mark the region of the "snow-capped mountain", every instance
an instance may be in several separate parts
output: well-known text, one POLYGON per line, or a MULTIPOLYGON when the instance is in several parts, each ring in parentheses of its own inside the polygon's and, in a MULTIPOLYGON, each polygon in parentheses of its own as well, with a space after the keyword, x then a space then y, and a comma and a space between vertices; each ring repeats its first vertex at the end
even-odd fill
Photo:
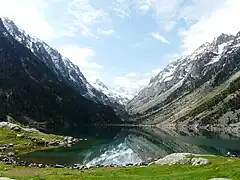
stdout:
POLYGON ((97 79, 91 84, 97 89, 97 90, 103 93, 108 96, 111 101, 116 102, 122 105, 126 105, 126 103, 130 100, 131 96, 129 98, 129 94, 126 92, 122 91, 112 88, 107 87, 101 80, 97 79))
MULTIPOLYGON (((211 119, 215 113, 217 118, 223 111, 220 106, 213 107, 204 114, 197 114, 203 111, 205 107, 217 105, 211 102, 219 102, 215 100, 220 98, 215 96, 223 90, 230 87, 229 83, 234 82, 237 86, 240 70, 239 62, 240 64, 240 32, 235 36, 226 34, 222 34, 209 43, 209 42, 202 45, 192 53, 190 55, 182 57, 176 61, 169 64, 156 76, 151 79, 149 85, 140 91, 127 105, 128 111, 132 114, 138 114, 140 119, 153 123, 183 121, 189 118, 189 121, 193 120, 195 116, 200 115, 195 118, 202 122, 207 122, 206 118, 211 119), (204 102, 207 103, 206 105, 200 104, 204 102), (208 117, 206 114, 212 112, 208 117), (211 98, 217 98, 212 100, 211 98), (205 120, 201 120, 202 117, 205 120)), ((226 95, 233 93, 233 97, 237 97, 235 92, 231 92, 232 88, 220 96, 224 106, 229 106, 229 99, 224 99, 226 95)), ((238 107, 234 106, 233 109, 238 107)))
POLYGON ((104 94, 95 89, 87 80, 82 73, 79 68, 79 67, 74 64, 67 58, 61 55, 57 50, 52 48, 44 42, 37 38, 31 36, 24 31, 20 29, 16 26, 14 22, 7 18, 2 18, 3 23, 5 27, 9 33, 12 37, 30 50, 35 55, 41 60, 43 61, 45 65, 55 73, 60 80, 66 82, 71 86, 75 88, 80 94, 89 99, 95 102, 100 103, 107 105, 112 106, 110 99, 104 94))
MULTIPOLYGON (((112 108, 99 103, 96 103, 84 97, 74 88, 70 84, 63 76, 58 76, 57 72, 52 71, 56 67, 47 66, 44 61, 37 56, 28 48, 13 37, 5 27, 3 23, 0 18, 0 90, 0 121, 8 121, 9 116, 15 121, 46 132, 60 134, 71 135, 76 134, 86 128, 83 125, 108 124, 117 124, 122 123, 120 119, 112 108)), ((42 56, 47 56, 47 53, 43 53, 42 56)))

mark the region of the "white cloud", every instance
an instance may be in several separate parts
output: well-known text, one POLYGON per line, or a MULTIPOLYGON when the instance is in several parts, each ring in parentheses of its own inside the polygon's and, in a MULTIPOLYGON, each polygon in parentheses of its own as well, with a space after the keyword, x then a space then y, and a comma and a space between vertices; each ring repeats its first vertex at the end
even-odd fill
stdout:
POLYGON ((115 30, 113 29, 104 29, 98 28, 98 30, 97 30, 99 34, 109 36, 114 34, 115 32, 115 30))
POLYGON ((150 72, 147 72, 142 74, 134 73, 136 72, 131 72, 123 76, 117 77, 115 78, 114 83, 115 87, 119 89, 123 89, 133 96, 135 95, 141 90, 149 84, 150 80, 152 77, 157 75, 161 70, 161 68, 156 68, 158 69, 154 69, 150 72))
POLYGON ((80 32, 82 35, 89 36, 94 36, 91 29, 92 29, 94 25, 103 23, 104 22, 108 20, 108 14, 101 9, 99 9, 95 8, 91 5, 89 0, 71 0, 71 1, 68 5, 68 13, 67 11, 68 17, 68 21, 69 21, 67 25, 70 28, 71 34, 75 34, 80 32))
POLYGON ((129 17, 130 17, 131 11, 131 5, 132 1, 130 0, 113 0, 112 3, 112 9, 116 14, 118 16, 122 18, 129 17))
MULTIPOLYGON (((185 29, 180 29, 179 34, 182 39, 182 46, 184 49, 186 54, 187 53, 192 52, 192 51, 205 42, 213 40, 213 38, 223 33, 236 34, 239 30, 240 32, 240 20, 239 22, 240 13, 239 8, 240 10, 240 1, 238 0, 225 0, 225 4, 215 10, 214 10, 211 14, 200 19, 195 23, 190 26, 189 28, 185 29)), ((193 8, 192 12, 196 7, 193 7, 193 8)))
POLYGON ((20 28, 25 30, 30 34, 39 38, 45 41, 48 41, 56 36, 56 33, 52 27, 48 23, 45 19, 44 17, 44 13, 48 6, 49 1, 41 0, 20 0, 22 1, 16 0, 0 0, 0 17, 7 17, 14 21, 20 28))
POLYGON ((103 68, 103 66, 93 61, 93 59, 95 56, 95 52, 90 48, 84 48, 77 45, 66 45, 60 47, 59 50, 64 56, 71 60, 74 64, 78 65, 80 69, 83 73, 88 79, 89 80, 100 78, 99 76, 100 76, 101 71, 103 68))
POLYGON ((165 44, 170 44, 170 43, 166 38, 159 34, 160 33, 154 32, 156 33, 152 33, 151 36, 155 39, 160 41, 165 44))
POLYGON ((136 77, 138 75, 134 72, 131 72, 127 74, 126 77, 136 77))
POLYGON ((159 25, 160 29, 167 30, 165 31, 170 31, 175 25, 178 18, 179 18, 178 15, 180 11, 182 4, 184 0, 170 0, 172 1, 166 0, 138 0, 137 7, 141 12, 147 13, 151 13, 153 16, 153 17, 159 25))

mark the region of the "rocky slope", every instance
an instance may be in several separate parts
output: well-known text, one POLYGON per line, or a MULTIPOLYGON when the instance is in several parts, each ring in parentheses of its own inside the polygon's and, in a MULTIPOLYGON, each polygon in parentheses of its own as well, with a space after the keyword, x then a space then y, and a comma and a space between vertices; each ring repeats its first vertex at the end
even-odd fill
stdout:
POLYGON ((2 18, 3 24, 6 29, 11 36, 27 48, 45 64, 56 76, 59 80, 64 82, 76 89, 79 93, 90 100, 94 101, 94 102, 107 105, 115 109, 118 108, 118 104, 112 102, 112 98, 109 99, 107 95, 99 91, 90 84, 84 76, 80 70, 78 66, 74 65, 69 59, 63 56, 56 50, 52 48, 47 44, 37 38, 31 36, 24 31, 20 29, 16 26, 14 22, 7 18, 2 18))
MULTIPOLYGON (((86 92, 91 92, 83 88, 89 84, 84 84, 86 81, 77 67, 72 65, 67 59, 56 58, 61 55, 51 49, 47 49, 56 53, 56 54, 41 53, 37 54, 39 52, 45 52, 48 47, 43 47, 42 42, 29 43, 34 50, 34 53, 21 42, 17 41, 15 36, 12 35, 1 20, 0 21, 0 100, 0 120, 6 120, 6 115, 9 115, 17 121, 45 131, 56 133, 64 133, 79 132, 84 125, 111 123, 120 123, 120 119, 116 115, 114 111, 109 107, 97 102, 84 98, 91 95, 91 93, 81 95, 78 90, 82 87, 82 90, 86 92), (67 78, 72 78, 74 77, 74 81, 77 88, 73 88, 67 78), (63 70, 59 67, 57 62, 69 64, 69 67, 63 66, 63 70), (73 66, 76 71, 68 69, 73 66), (85 86, 80 86, 81 82, 85 86)), ((29 39, 25 39, 27 43, 29 39)))
POLYGON ((221 125, 225 127, 230 126, 236 127, 239 120, 239 107, 238 103, 240 99, 239 93, 240 83, 240 32, 236 36, 223 34, 216 38, 210 43, 206 43, 201 46, 191 54, 176 61, 171 63, 156 76, 157 77, 152 78, 148 86, 141 91, 134 99, 130 101, 127 107, 133 118, 139 122, 158 124, 159 126, 176 127, 185 127, 193 129, 201 126, 205 128, 210 125, 220 126, 221 125))

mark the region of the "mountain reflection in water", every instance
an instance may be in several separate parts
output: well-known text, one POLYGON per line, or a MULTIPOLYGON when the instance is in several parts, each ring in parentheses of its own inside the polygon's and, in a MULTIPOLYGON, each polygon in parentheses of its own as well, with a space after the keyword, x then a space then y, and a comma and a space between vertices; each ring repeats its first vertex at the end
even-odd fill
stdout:
POLYGON ((193 136, 193 135, 188 132, 165 132, 161 129, 144 127, 121 129, 120 127, 107 127, 108 131, 103 129, 101 130, 102 134, 98 132, 97 136, 91 135, 88 141, 81 142, 77 145, 70 148, 61 148, 44 151, 35 152, 19 157, 23 160, 26 160, 32 162, 48 164, 63 164, 67 165, 80 164, 91 166, 98 165, 109 165, 113 164, 117 165, 134 164, 147 161, 165 156, 172 153, 179 152, 186 152, 204 154, 226 155, 228 151, 236 153, 240 153, 240 138, 235 138, 225 135, 219 135, 208 132, 203 132, 193 136))

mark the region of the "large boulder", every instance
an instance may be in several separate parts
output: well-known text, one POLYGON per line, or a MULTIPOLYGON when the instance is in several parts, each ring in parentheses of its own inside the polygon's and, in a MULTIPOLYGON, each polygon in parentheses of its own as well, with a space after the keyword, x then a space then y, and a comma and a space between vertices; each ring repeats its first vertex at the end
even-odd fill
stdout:
POLYGON ((168 155, 165 157, 158 160, 153 163, 161 165, 166 165, 183 164, 200 165, 205 165, 210 164, 210 162, 207 158, 203 158, 193 157, 197 155, 195 155, 190 153, 175 153, 168 155))

